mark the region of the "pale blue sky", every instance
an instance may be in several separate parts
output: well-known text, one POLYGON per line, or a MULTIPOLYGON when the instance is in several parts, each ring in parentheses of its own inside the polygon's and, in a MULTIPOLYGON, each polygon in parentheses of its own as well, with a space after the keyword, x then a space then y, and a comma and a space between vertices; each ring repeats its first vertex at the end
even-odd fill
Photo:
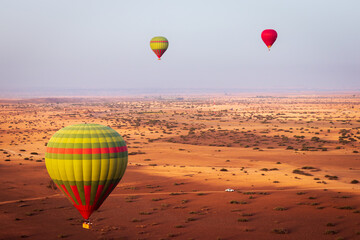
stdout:
POLYGON ((99 1, 37 0, 0 0, 0 77, 1 89, 71 89, 172 88, 214 88, 259 89, 299 88, 304 89, 360 89, 360 0, 301 0, 250 0, 246 1, 234 0, 215 1, 185 0, 180 1, 160 0, 125 1, 117 0, 99 1), (167 51, 159 62, 149 46, 151 37, 159 35, 167 37, 170 43, 167 51), (272 28, 278 31, 278 39, 270 53, 260 38, 261 30, 272 28))

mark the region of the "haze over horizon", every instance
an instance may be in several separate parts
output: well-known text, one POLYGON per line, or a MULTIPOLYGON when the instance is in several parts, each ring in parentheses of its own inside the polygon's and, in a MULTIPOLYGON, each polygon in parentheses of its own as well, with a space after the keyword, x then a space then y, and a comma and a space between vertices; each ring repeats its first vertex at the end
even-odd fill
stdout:
POLYGON ((1 1, 0 6, 0 72, 1 96, 25 92, 45 95, 74 90, 95 92, 99 89, 110 94, 118 89, 122 91, 129 89, 150 91, 154 89, 166 90, 195 89, 254 91, 296 90, 355 91, 360 90, 360 31, 360 17, 358 13, 360 2, 354 0, 341 2, 333 0, 305 1, 298 2, 277 0, 249 2, 232 1, 220 2, 207 0, 206 5, 199 1, 168 2, 159 0, 151 1, 109 1, 105 2, 89 1, 25 1, 1 1), (152 36, 164 35, 169 41, 169 48, 159 62, 149 46, 149 42, 152 36), (270 53, 260 38, 261 30, 272 28, 278 31, 278 38, 270 53))

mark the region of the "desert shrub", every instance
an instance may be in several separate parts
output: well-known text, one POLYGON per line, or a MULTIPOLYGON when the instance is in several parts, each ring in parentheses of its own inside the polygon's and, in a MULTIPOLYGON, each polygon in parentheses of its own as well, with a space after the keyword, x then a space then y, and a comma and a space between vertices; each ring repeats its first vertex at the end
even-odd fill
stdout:
POLYGON ((355 207, 349 206, 339 206, 341 207, 336 207, 337 209, 346 210, 351 210, 355 209, 355 207))
POLYGON ((320 139, 319 137, 312 137, 311 140, 312 141, 318 142, 320 139))
POLYGON ((274 210, 279 211, 284 211, 289 209, 285 207, 284 207, 275 207, 274 210))
POLYGON ((338 180, 338 177, 336 176, 326 175, 324 176, 330 180, 338 180))
POLYGON ((240 218, 239 217, 238 222, 247 222, 250 220, 246 218, 240 218))
POLYGON ((255 195, 257 193, 255 192, 243 192, 244 195, 255 195))
POLYGON ((326 235, 334 235, 338 233, 338 231, 334 230, 327 230, 323 233, 326 235))
POLYGON ((175 237, 179 235, 179 234, 170 233, 169 235, 168 233, 168 237, 175 237))
POLYGON ((309 169, 307 170, 313 169, 317 169, 315 167, 309 166, 305 166, 301 168, 304 169, 309 169))
POLYGON ((272 233, 281 234, 287 234, 290 232, 288 231, 290 230, 286 229, 282 228, 284 229, 274 229, 273 228, 272 233))
POLYGON ((242 216, 244 217, 249 216, 253 216, 255 214, 251 213, 243 213, 242 216))
POLYGON ((196 218, 190 218, 192 217, 188 218, 187 218, 186 222, 187 220, 187 222, 196 221, 196 218))
POLYGON ((50 180, 47 186, 47 188, 54 189, 52 190, 57 190, 57 186, 56 185, 53 181, 54 180, 50 180))
POLYGON ((151 215, 153 213, 149 212, 141 212, 138 214, 143 215, 151 215))
POLYGON ((143 154, 147 154, 145 152, 139 151, 137 152, 132 152, 128 153, 128 155, 132 155, 143 154))
POLYGON ((308 176, 314 176, 312 174, 304 172, 304 171, 297 169, 293 170, 294 175, 295 174, 298 174, 308 176))
POLYGON ((163 200, 163 198, 153 198, 152 201, 159 201, 163 200))
POLYGON ((259 195, 270 195, 270 193, 266 192, 258 192, 259 195))
POLYGON ((177 225, 173 227, 177 228, 184 228, 186 226, 182 225, 177 225))

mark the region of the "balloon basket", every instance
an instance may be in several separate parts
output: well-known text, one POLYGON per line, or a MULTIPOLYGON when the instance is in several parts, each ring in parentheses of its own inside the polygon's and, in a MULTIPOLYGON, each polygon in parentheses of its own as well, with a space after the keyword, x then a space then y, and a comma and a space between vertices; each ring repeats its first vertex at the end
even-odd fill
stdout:
POLYGON ((82 227, 85 229, 91 229, 92 225, 93 224, 89 222, 91 221, 84 221, 82 227))

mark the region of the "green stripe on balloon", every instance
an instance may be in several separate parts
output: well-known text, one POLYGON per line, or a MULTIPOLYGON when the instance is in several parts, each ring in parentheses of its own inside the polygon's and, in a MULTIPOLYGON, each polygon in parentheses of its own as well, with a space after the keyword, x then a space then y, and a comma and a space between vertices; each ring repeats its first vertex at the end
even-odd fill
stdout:
MULTIPOLYGON (((72 143, 74 144, 70 146, 70 144, 68 143, 63 143, 49 142, 47 146, 47 147, 56 148, 101 148, 101 144, 100 142, 90 143, 72 143)), ((126 145, 125 141, 116 142, 112 141, 108 143, 109 148, 110 147, 119 147, 126 146, 126 145)))
POLYGON ((98 138, 107 137, 120 137, 120 135, 116 133, 110 133, 112 132, 106 133, 96 134, 82 133, 76 134, 69 132, 61 132, 63 133, 59 133, 53 136, 55 138, 53 139, 60 138, 77 138, 75 139, 84 138, 89 138, 100 137, 98 138))

